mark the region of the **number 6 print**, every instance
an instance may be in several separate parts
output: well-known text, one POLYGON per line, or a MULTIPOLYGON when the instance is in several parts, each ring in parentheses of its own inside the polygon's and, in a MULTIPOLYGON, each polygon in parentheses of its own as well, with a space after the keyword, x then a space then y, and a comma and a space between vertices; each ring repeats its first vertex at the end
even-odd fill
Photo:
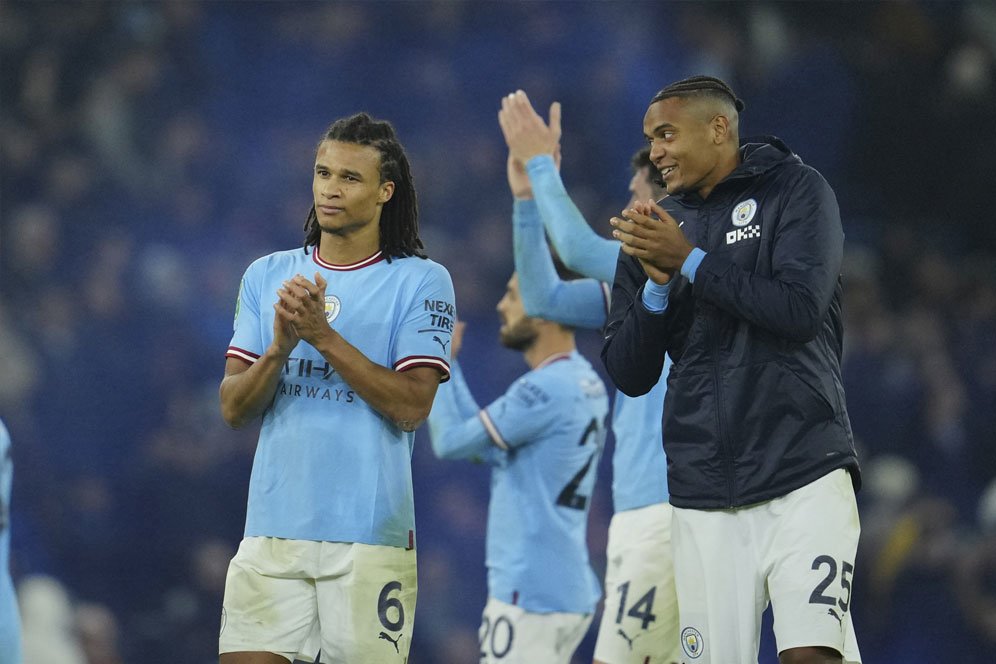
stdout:
POLYGON ((390 597, 390 593, 402 590, 402 584, 398 581, 393 581, 386 584, 381 591, 379 596, 377 608, 378 612, 378 616, 382 625, 389 631, 399 631, 403 628, 405 620, 405 615, 403 606, 399 598, 395 597, 390 597), (397 616, 395 620, 390 619, 388 613, 390 609, 396 610, 397 616))

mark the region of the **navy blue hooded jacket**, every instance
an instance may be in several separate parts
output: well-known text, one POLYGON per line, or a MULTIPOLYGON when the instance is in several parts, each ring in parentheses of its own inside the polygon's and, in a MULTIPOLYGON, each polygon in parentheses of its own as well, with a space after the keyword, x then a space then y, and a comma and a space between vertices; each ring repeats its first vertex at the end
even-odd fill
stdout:
POLYGON ((670 501, 674 506, 699 509, 740 507, 779 497, 841 467, 849 468, 857 490, 860 478, 841 379, 842 330, 840 270, 844 243, 837 201, 827 182, 776 138, 765 138, 762 142, 741 144, 741 164, 715 187, 706 200, 691 192, 665 198, 660 205, 679 222, 690 243, 708 252, 696 270, 694 284, 678 273, 670 286, 667 310, 651 314, 642 303, 642 289, 648 279, 636 259, 620 252, 602 358, 609 375, 620 391, 632 396, 646 394, 659 379, 666 351, 673 359, 663 410, 663 444, 667 455, 670 501))

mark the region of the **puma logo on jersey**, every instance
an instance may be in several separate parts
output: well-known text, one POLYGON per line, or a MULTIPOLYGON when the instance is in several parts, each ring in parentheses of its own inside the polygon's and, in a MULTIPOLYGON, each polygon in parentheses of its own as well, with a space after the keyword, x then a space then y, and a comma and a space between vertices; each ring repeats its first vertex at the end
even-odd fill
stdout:
POLYGON ((381 631, 378 638, 391 642, 395 649, 398 654, 400 654, 398 643, 401 637, 400 633, 397 639, 393 638, 385 632, 381 631))
POLYGON ((623 637, 627 641, 630 652, 633 648, 633 642, 643 634, 638 634, 631 639, 627 635, 621 628, 617 630, 617 634, 623 637))
POLYGON ((841 626, 842 629, 842 618, 837 614, 833 608, 828 608, 827 613, 836 619, 841 626))
POLYGON ((431 338, 440 345, 444 354, 446 351, 446 349, 450 342, 449 340, 445 342, 435 335, 431 338))

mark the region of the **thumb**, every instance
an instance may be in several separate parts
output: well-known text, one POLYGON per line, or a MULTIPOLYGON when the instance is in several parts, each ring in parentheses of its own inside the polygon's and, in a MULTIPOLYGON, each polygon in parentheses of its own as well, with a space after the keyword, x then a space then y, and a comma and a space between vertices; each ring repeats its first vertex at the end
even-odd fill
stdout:
POLYGON ((323 278, 319 272, 315 272, 315 283, 321 291, 323 295, 328 282, 323 278))
POLYGON ((549 120, 550 128, 554 134, 558 142, 562 133, 561 126, 561 105, 558 101, 551 104, 549 115, 549 120))

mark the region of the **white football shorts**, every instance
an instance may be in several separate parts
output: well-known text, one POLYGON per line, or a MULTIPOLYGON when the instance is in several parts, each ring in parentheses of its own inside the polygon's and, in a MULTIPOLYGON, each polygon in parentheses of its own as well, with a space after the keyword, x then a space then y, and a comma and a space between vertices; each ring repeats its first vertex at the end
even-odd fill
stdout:
POLYGON ((593 658, 606 664, 674 664, 680 661, 678 605, 675 586, 671 539, 672 506, 665 502, 615 513, 608 529, 607 564, 605 579, 605 602, 593 658))
POLYGON ((570 664, 572 656, 583 638, 592 620, 592 614, 558 613, 533 613, 490 597, 483 612, 479 633, 480 651, 480 664, 570 664))
POLYGON ((851 587, 860 526, 852 483, 848 471, 840 468, 784 496, 752 506, 728 510, 701 510, 674 508, 673 535, 676 586, 680 613, 680 642, 686 664, 757 664, 761 617, 770 600, 774 616, 774 631, 779 652, 795 647, 820 646, 836 649, 848 664, 859 664, 861 660, 850 615, 851 587))
POLYGON ((404 664, 408 659, 417 593, 415 550, 355 543, 322 542, 259 537, 245 537, 230 565, 227 575, 218 652, 264 651, 278 654, 289 660, 315 661, 321 650, 321 663, 404 664))

